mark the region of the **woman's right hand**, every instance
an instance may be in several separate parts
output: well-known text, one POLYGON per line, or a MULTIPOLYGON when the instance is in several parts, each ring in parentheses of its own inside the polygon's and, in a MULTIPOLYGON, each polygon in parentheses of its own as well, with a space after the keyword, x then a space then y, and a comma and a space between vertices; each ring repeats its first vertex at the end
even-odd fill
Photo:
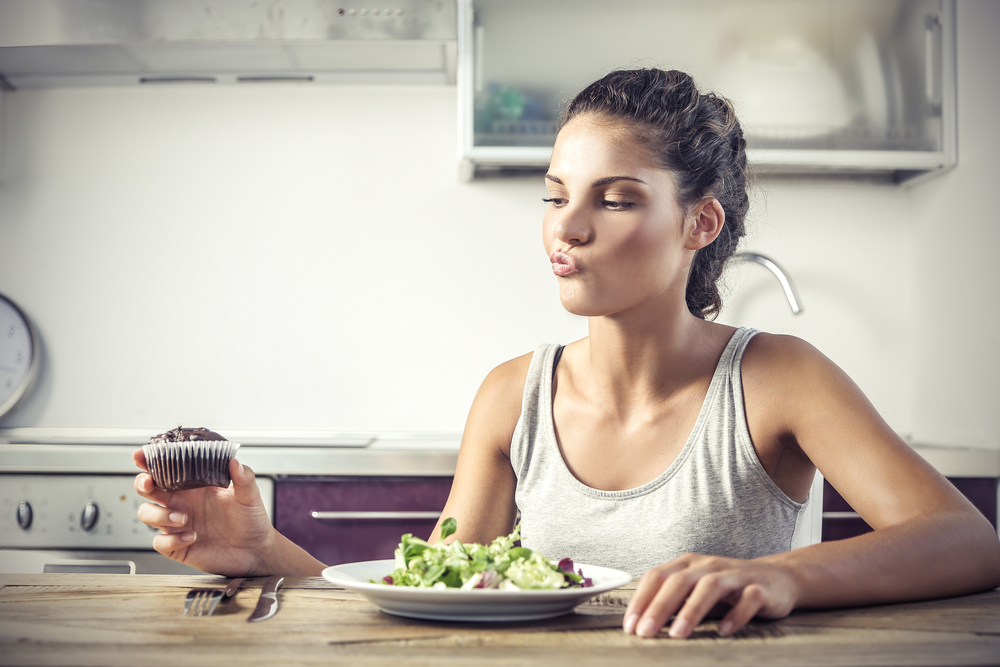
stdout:
POLYGON ((207 572, 228 576, 252 576, 269 572, 272 568, 266 562, 267 554, 274 550, 277 534, 270 523, 252 470, 235 459, 230 460, 231 485, 227 488, 207 487, 168 492, 156 488, 149 473, 143 450, 133 452, 134 463, 146 472, 138 474, 135 480, 137 494, 153 502, 142 503, 138 511, 138 518, 144 523, 163 532, 153 538, 152 546, 158 552, 174 560, 207 572))

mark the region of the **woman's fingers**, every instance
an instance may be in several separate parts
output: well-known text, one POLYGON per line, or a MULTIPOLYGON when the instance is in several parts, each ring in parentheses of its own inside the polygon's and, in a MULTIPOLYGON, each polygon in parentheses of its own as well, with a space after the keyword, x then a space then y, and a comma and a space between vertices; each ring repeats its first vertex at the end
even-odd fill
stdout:
POLYGON ((152 477, 147 473, 140 473, 136 475, 134 482, 134 487, 137 494, 149 500, 156 502, 160 502, 162 493, 158 490, 153 482, 152 477))
POLYGON ((147 473, 138 473, 135 478, 134 485, 136 492, 144 497, 149 497, 147 496, 155 491, 155 485, 153 484, 151 476, 147 473))
POLYGON ((172 494, 158 489, 153 482, 152 477, 147 473, 139 473, 134 480, 134 487, 137 494, 155 503, 162 505, 169 505, 172 494))
MULTIPOLYGON (((693 630, 719 603, 730 599, 734 594, 738 595, 741 588, 748 584, 737 570, 723 570, 705 574, 699 578, 671 624, 669 634, 675 638, 687 638, 693 630)), ((759 605, 750 612, 746 620, 753 617, 759 607, 759 605)), ((725 634, 731 634, 733 630, 725 634)))
POLYGON ((234 495, 234 499, 239 503, 245 505, 252 505, 260 503, 260 495, 259 490, 255 482, 255 474, 249 466, 245 466, 234 457, 229 463, 229 468, 230 476, 233 482, 232 487, 234 495))
POLYGON ((627 608, 623 627, 626 632, 635 632, 638 636, 651 637, 658 633, 666 622, 681 606, 697 579, 697 575, 689 571, 689 563, 687 557, 682 558, 649 570, 643 577, 627 608))
POLYGON ((141 447, 133 452, 132 456, 135 463, 138 467, 147 472, 148 472, 148 466, 146 462, 144 451, 141 447))
POLYGON ((684 556, 668 563, 650 569, 642 577, 626 609, 626 620, 632 615, 641 616, 659 592, 664 582, 670 575, 687 567, 689 560, 689 556, 684 556))
POLYGON ((188 514, 182 511, 165 507, 151 503, 143 503, 139 508, 137 513, 140 520, 145 524, 169 533, 175 533, 184 529, 188 521, 188 514))
POLYGON ((254 472, 250 467, 245 465, 234 458, 230 460, 230 476, 232 480, 231 488, 233 495, 233 500, 240 505, 266 515, 266 511, 263 507, 263 502, 254 472))
POLYGON ((176 552, 189 547, 194 543, 197 538, 196 532, 192 531, 184 531, 179 533, 161 534, 157 535, 153 538, 152 545, 155 550, 165 556, 171 557, 176 552))
POLYGON ((761 610, 765 602, 765 596, 763 588, 756 584, 750 584, 744 588, 738 601, 719 623, 719 634, 725 636, 731 635, 743 627, 761 610))
POLYGON ((784 576, 772 566, 759 562, 692 555, 688 555, 653 569, 645 574, 627 608, 623 625, 625 631, 643 637, 654 637, 674 615, 669 632, 671 637, 684 638, 718 607, 732 606, 719 624, 719 633, 727 637, 744 626, 756 615, 778 618, 787 615, 794 606, 794 587, 788 576, 784 576))

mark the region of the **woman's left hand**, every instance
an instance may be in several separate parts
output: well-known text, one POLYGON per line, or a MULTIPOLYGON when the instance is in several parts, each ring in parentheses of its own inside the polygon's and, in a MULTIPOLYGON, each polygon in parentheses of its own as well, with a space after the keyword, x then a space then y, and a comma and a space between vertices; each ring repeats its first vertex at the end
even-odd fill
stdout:
POLYGON ((676 616, 669 629, 670 637, 686 638, 717 604, 732 605, 720 622, 719 635, 728 636, 740 629, 755 616, 767 618, 784 618, 794 609, 796 597, 796 581, 788 569, 764 560, 742 560, 693 554, 688 554, 670 562, 650 569, 642 578, 626 610, 623 626, 625 632, 645 637, 655 636, 671 617, 676 616))

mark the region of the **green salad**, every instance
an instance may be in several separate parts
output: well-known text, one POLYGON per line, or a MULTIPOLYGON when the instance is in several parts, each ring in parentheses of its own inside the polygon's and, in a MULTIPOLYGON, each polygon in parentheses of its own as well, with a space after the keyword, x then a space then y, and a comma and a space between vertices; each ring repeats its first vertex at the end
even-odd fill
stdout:
POLYGON ((572 560, 566 557, 555 563, 533 550, 520 546, 520 526, 516 527, 511 534, 497 538, 490 545, 466 544, 456 540, 444 545, 443 540, 457 531, 457 522, 453 517, 443 521, 440 540, 433 545, 410 534, 403 535, 395 553, 395 570, 381 580, 386 585, 432 588, 523 590, 548 590, 593 586, 591 579, 583 576, 582 570, 575 572, 572 560))

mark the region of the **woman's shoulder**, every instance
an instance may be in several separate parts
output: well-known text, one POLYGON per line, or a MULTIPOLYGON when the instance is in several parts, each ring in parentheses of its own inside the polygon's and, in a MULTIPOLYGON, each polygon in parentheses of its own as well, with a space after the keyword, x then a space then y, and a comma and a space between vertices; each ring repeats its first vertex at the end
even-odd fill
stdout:
POLYGON ((814 355, 822 355, 813 345, 798 337, 786 334, 777 334, 759 331, 749 340, 746 357, 780 360, 778 359, 792 359, 800 356, 807 357, 814 355))
POLYGON ((536 354, 545 355, 554 348, 565 347, 557 344, 544 344, 537 347, 532 351, 504 362, 493 368, 489 373, 484 381, 484 385, 494 390, 513 391, 520 397, 524 387, 531 364, 536 354))
POLYGON ((477 393, 470 412, 463 439, 463 449, 466 442, 474 442, 498 448, 504 455, 509 457, 510 440, 520 418, 524 388, 534 352, 529 352, 500 364, 491 370, 483 381, 477 393))
POLYGON ((493 412, 501 415, 505 414, 515 420, 519 417, 525 385, 531 364, 535 354, 547 346, 541 346, 535 350, 506 361, 493 368, 484 379, 477 395, 477 402, 484 402, 490 405, 493 412))
POLYGON ((819 350, 807 341, 792 335, 759 332, 750 340, 743 356, 741 371, 745 382, 750 381, 764 387, 785 392, 794 387, 803 388, 810 386, 814 389, 821 385, 827 385, 832 381, 849 381, 841 369, 819 350))
POLYGON ((483 382, 483 387, 495 392, 509 393, 516 390, 517 396, 521 394, 534 353, 532 351, 499 364, 490 371, 483 382))

